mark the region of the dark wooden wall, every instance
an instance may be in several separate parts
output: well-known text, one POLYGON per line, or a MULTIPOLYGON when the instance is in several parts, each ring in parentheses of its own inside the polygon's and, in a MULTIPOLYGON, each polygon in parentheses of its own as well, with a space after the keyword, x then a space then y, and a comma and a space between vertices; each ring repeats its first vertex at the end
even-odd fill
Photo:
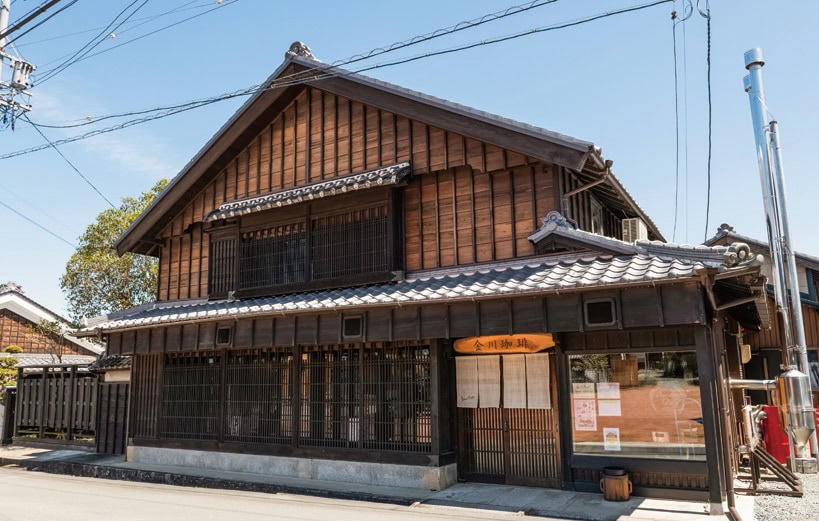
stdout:
MULTIPOLYGON (((758 350, 764 348, 780 348, 784 343, 781 332, 778 315, 775 311, 775 305, 773 299, 768 299, 768 306, 771 311, 771 325, 770 329, 759 331, 746 331, 743 336, 744 342, 750 344, 753 350, 758 350)), ((802 303, 802 309, 807 347, 815 347, 819 346, 819 309, 812 305, 802 303)))
MULTIPOLYGON (((45 354, 50 353, 46 338, 30 330, 34 323, 8 310, 1 310, 0 315, 0 351, 11 345, 16 345, 22 348, 25 353, 45 354)), ((94 354, 64 339, 58 342, 60 354, 73 354, 90 355, 94 354)))
POLYGON ((328 344, 361 341, 369 342, 468 337, 472 336, 542 332, 552 333, 594 331, 584 326, 582 315, 583 299, 609 297, 614 298, 618 318, 611 334, 601 330, 600 335, 615 335, 621 329, 706 323, 698 285, 694 282, 602 292, 495 300, 433 304, 330 313, 269 316, 164 326, 108 334, 108 354, 123 354, 208 350, 216 348, 216 331, 219 326, 233 327, 232 347, 237 348, 328 344), (362 316, 364 320, 362 337, 355 339, 342 336, 341 325, 343 316, 362 316))
POLYGON ((159 300, 195 298, 207 295, 207 238, 201 224, 205 216, 224 202, 267 193, 410 160, 415 176, 406 189, 406 269, 413 270, 524 256, 535 253, 525 238, 538 227, 541 219, 558 207, 554 189, 558 167, 543 164, 516 153, 315 89, 306 88, 180 212, 161 234, 159 300))

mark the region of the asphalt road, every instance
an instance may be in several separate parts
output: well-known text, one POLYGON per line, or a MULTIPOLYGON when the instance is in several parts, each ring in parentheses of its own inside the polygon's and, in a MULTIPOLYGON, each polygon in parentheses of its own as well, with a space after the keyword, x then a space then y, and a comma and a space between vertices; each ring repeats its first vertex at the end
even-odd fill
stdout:
POLYGON ((412 507, 284 494, 269 494, 202 489, 54 475, 0 467, 0 521, 30 521, 34 520, 79 521, 113 520, 120 521, 232 521, 281 520, 285 521, 342 520, 368 521, 439 520, 447 519, 470 520, 509 519, 516 517, 514 513, 421 505, 412 507))

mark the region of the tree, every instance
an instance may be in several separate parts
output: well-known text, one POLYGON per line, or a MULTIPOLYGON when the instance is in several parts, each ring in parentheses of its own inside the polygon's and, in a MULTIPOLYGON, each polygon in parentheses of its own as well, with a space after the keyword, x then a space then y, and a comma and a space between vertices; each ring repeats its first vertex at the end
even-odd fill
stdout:
MULTIPOLYGON (((18 362, 18 359, 12 356, 2 356, 0 359, 0 403, 4 399, 5 389, 16 384, 17 374, 18 372, 16 366, 18 362)), ((22 350, 19 346, 11 345, 3 350, 4 353, 13 354, 22 352, 22 350)))
POLYGON ((167 185, 168 181, 163 179, 137 198, 124 198, 119 208, 105 210, 98 215, 95 222, 89 225, 79 240, 78 248, 68 261, 64 275, 60 278, 60 285, 68 300, 68 313, 74 321, 80 322, 82 318, 97 316, 147 303, 156 300, 158 268, 156 258, 128 253, 119 257, 114 248, 115 241, 137 218, 167 185))
POLYGON ((45 344, 46 352, 51 355, 53 362, 62 363, 64 336, 66 329, 60 322, 41 319, 38 323, 28 326, 30 333, 40 336, 39 340, 45 344))

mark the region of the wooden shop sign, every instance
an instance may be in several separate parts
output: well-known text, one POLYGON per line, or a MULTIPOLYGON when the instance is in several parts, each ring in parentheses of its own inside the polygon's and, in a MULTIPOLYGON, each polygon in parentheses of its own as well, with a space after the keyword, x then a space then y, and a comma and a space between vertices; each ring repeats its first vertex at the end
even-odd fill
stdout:
POLYGON ((531 334, 501 335, 472 337, 460 339, 454 342, 455 352, 467 354, 488 354, 511 353, 535 353, 555 346, 552 334, 544 333, 535 333, 531 334))

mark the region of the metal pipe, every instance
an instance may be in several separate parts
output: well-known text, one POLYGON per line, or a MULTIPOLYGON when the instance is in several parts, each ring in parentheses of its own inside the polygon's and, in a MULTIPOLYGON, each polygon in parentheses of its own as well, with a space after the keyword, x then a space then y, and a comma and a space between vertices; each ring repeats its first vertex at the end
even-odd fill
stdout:
POLYGON ((787 369, 792 363, 789 348, 793 343, 788 302, 784 292, 785 282, 776 230, 779 229, 778 214, 775 195, 770 173, 771 167, 765 133, 767 126, 767 117, 764 104, 764 93, 761 78, 761 69, 762 57, 761 50, 755 49, 759 53, 751 56, 752 50, 745 54, 746 64, 751 74, 744 77, 744 87, 749 96, 760 177, 763 194, 763 204, 766 216, 766 227, 770 249, 775 302, 785 341, 783 348, 783 363, 787 369), (750 60, 755 60, 748 66, 750 60))
MULTIPOLYGON (((785 340, 783 356, 786 369, 802 368, 802 373, 809 374, 804 328, 795 259, 791 248, 782 156, 777 122, 769 122, 765 101, 762 73, 764 58, 760 49, 756 48, 745 53, 745 66, 749 73, 746 77, 744 85, 749 97, 765 206, 773 273, 777 308, 780 313, 785 340)), ((799 394, 790 396, 779 396, 783 406, 796 410, 812 408, 812 403, 804 403, 805 397, 799 394)), ((797 444, 797 457, 803 458, 812 452, 816 456, 818 446, 815 430, 807 444, 797 444)), ((806 399, 811 400, 809 391, 806 399)))
POLYGON ((734 389, 753 390, 770 391, 775 390, 777 385, 775 380, 732 379, 732 377, 729 381, 729 388, 734 389))

